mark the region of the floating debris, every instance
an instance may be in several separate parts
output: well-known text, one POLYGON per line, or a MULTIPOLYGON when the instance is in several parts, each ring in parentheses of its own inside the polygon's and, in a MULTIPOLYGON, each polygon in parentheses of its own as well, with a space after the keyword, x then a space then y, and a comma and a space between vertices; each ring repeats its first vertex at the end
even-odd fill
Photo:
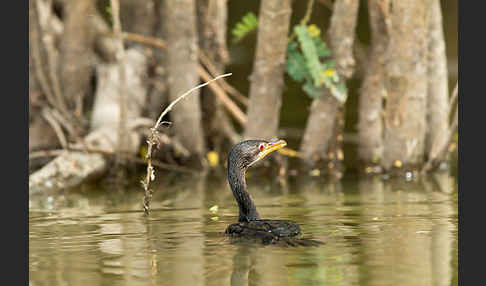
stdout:
POLYGON ((411 181, 413 177, 413 176, 412 172, 408 171, 410 172, 406 172, 405 176, 407 181, 411 181))
POLYGON ((217 213, 219 208, 218 205, 216 205, 212 206, 209 210, 210 212, 214 214, 215 213, 217 213))

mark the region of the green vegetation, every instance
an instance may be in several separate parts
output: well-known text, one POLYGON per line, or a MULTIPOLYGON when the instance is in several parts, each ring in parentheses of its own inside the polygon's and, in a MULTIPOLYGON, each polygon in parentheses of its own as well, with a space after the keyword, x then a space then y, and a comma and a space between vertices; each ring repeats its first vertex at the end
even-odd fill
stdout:
MULTIPOLYGON (((310 98, 317 98, 323 94, 322 88, 328 88, 332 95, 341 102, 345 102, 347 91, 344 83, 339 76, 335 69, 335 64, 331 57, 331 53, 328 47, 320 36, 322 31, 314 24, 308 25, 302 23, 293 27, 295 35, 290 38, 287 46, 286 59, 286 73, 294 80, 302 84, 302 89, 310 98)), ((236 24, 232 31, 234 43, 240 41, 258 27, 258 20, 254 13, 249 12, 236 24)))
POLYGON ((258 20, 254 13, 253 12, 249 12, 244 16, 242 17, 241 21, 237 22, 235 26, 232 30, 233 40, 234 43, 238 42, 252 32, 255 31, 258 25, 258 20))

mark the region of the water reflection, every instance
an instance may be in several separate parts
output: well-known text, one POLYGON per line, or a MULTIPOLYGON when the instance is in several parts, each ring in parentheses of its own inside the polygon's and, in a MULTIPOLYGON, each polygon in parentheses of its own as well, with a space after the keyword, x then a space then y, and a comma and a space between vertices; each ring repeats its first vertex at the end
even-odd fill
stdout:
POLYGON ((233 268, 231 276, 231 285, 234 286, 246 285, 250 285, 249 281, 251 281, 253 285, 257 285, 260 283, 257 283, 259 279, 258 270, 256 266, 256 260, 257 246, 253 244, 241 244, 237 246, 237 251, 233 258, 233 268))
POLYGON ((348 285, 457 285, 457 184, 448 174, 442 173, 418 180, 384 180, 379 177, 374 177, 336 181, 313 177, 290 177, 284 191, 280 185, 265 179, 249 178, 249 188, 263 217, 295 220, 301 227, 305 237, 325 241, 324 245, 317 247, 286 247, 264 246, 251 243, 232 243, 222 235, 226 227, 237 219, 237 208, 225 178, 204 175, 195 177, 172 176, 166 180, 159 178, 160 185, 156 185, 152 204, 153 210, 149 217, 144 217, 141 207, 143 193, 138 188, 116 193, 95 189, 43 197, 30 198, 29 227, 29 272, 31 285, 79 285, 83 284, 136 285, 269 285, 277 284, 348 285), (212 213, 208 208, 218 204, 218 212, 212 213))

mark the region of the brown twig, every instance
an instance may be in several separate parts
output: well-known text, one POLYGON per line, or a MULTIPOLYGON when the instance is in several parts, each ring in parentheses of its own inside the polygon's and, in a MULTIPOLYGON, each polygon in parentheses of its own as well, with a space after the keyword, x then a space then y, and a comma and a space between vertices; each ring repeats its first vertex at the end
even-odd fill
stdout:
POLYGON ((304 16, 301 20, 300 23, 302 25, 307 25, 307 24, 310 19, 312 12, 313 8, 314 0, 309 0, 308 3, 305 15, 304 16))
MULTIPOLYGON (((304 17, 300 20, 299 25, 307 25, 307 24, 310 19, 312 13, 314 2, 314 0, 308 0, 306 11, 304 17)), ((292 42, 296 36, 295 31, 293 31, 288 40, 288 42, 292 42)))
MULTIPOLYGON (((32 28, 34 29, 30 33, 31 38, 29 42, 31 44, 32 54, 32 59, 34 63, 34 69, 36 77, 39 82, 41 89, 47 100, 52 107, 56 107, 56 101, 51 90, 46 77, 42 68, 43 66, 41 59, 41 55, 39 39, 39 28, 40 27, 39 20, 39 15, 35 16, 37 26, 32 28)), ((38 13, 35 11, 31 11, 31 13, 38 13)))
MULTIPOLYGON (((136 42, 145 44, 149 45, 163 49, 167 49, 167 43, 163 40, 156 38, 139 34, 131 33, 124 32, 122 36, 124 40, 136 42)), ((248 104, 248 98, 242 94, 235 88, 229 84, 222 78, 220 86, 224 91, 232 96, 245 106, 249 105, 248 104)), ((202 51, 199 51, 199 58, 202 64, 209 70, 209 74, 213 76, 217 73, 213 63, 211 61, 202 51)), ((203 80, 208 80, 208 74, 203 67, 199 64, 198 69, 203 80)))
POLYGON ((58 138, 60 143, 64 150, 65 149, 66 149, 68 144, 67 140, 61 128, 59 123, 48 108, 43 108, 42 113, 42 115, 44 118, 49 124, 53 129, 58 138))
POLYGON ((144 213, 148 216, 150 208, 150 202, 152 195, 152 190, 150 190, 150 182, 155 180, 155 171, 153 165, 152 158, 152 154, 153 146, 158 143, 156 138, 158 133, 158 129, 161 123, 164 116, 169 112, 170 112, 175 105, 195 90, 205 86, 212 82, 224 77, 230 76, 231 73, 220 75, 212 79, 189 90, 170 103, 168 107, 163 111, 157 120, 154 126, 150 129, 151 133, 147 141, 148 146, 147 151, 146 159, 147 163, 147 173, 145 179, 142 183, 144 188, 145 194, 143 202, 144 213))
MULTIPOLYGON (((228 110, 237 120, 242 126, 245 126, 247 121, 247 117, 246 116, 236 104, 229 98, 224 90, 218 85, 211 85, 210 87, 218 98, 228 110)), ((199 73, 202 79, 206 81, 210 80, 211 76, 200 66, 198 66, 199 73)))
POLYGON ((66 119, 57 109, 53 109, 50 111, 53 117, 67 130, 70 135, 74 136, 74 137, 77 141, 81 140, 81 137, 75 132, 75 128, 74 128, 69 120, 66 120, 66 119))
POLYGON ((55 157, 60 155, 66 152, 68 150, 64 149, 58 149, 54 150, 43 150, 31 152, 29 154, 29 161, 34 159, 48 157, 55 157))
MULTIPOLYGON (((44 2, 42 1, 35 1, 32 13, 36 13, 35 21, 37 25, 32 34, 32 38, 30 42, 32 45, 32 55, 35 66, 35 71, 36 77, 39 81, 42 90, 49 104, 52 108, 51 115, 55 117, 58 123, 66 127, 68 134, 72 136, 78 141, 79 135, 77 131, 79 126, 73 127, 71 121, 66 118, 72 118, 62 94, 60 83, 57 73, 57 57, 58 52, 55 46, 54 35, 60 31, 53 31, 52 24, 60 22, 51 11, 51 1, 44 2), (41 43, 44 49, 47 60, 47 64, 42 63, 41 54, 41 43), (45 75, 44 66, 48 69, 48 76, 45 75)), ((56 28, 59 30, 63 28, 56 28)), ((75 121, 76 124, 80 122, 75 121)))
MULTIPOLYGON (((248 107, 248 98, 246 97, 233 87, 227 83, 226 79, 222 79, 220 84, 223 89, 230 95, 232 96, 242 104, 246 107, 247 105, 248 107)), ((209 58, 204 52, 205 51, 200 50, 199 53, 199 58, 201 62, 204 66, 208 70, 210 75, 213 76, 218 73, 216 68, 209 58)))
POLYGON ((47 62, 49 73, 48 75, 50 79, 51 83, 52 93, 56 103, 55 106, 59 111, 65 114, 69 114, 66 103, 63 98, 59 80, 56 73, 57 69, 57 52, 54 43, 53 35, 49 31, 48 25, 51 14, 51 1, 46 2, 44 7, 40 5, 42 5, 41 1, 36 1, 36 9, 39 27, 42 34, 41 38, 44 45, 47 58, 47 62))
POLYGON ((167 48, 167 45, 165 41, 160 39, 148 36, 133 33, 123 32, 122 36, 124 40, 136 42, 145 44, 165 49, 167 48))

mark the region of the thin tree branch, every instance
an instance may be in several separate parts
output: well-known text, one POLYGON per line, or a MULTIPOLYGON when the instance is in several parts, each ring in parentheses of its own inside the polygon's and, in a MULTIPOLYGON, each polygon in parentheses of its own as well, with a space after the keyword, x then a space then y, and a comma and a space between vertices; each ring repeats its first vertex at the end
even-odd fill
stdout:
MULTIPOLYGON (((245 126, 247 121, 247 117, 246 116, 232 100, 227 96, 225 92, 220 86, 216 85, 212 85, 208 88, 211 88, 215 94, 223 104, 238 121, 242 126, 245 126)), ((201 75, 202 79, 207 81, 207 80, 211 79, 211 76, 200 66, 198 67, 199 71, 200 76, 201 75)))
POLYGON ((304 16, 300 22, 301 25, 307 25, 307 24, 310 19, 312 12, 313 8, 314 0, 309 0, 308 3, 305 15, 304 16))
POLYGON ((157 143, 157 139, 158 130, 157 130, 162 122, 163 117, 180 101, 190 94, 194 91, 209 84, 210 83, 224 77, 230 76, 231 72, 226 74, 220 75, 212 79, 189 90, 170 103, 168 107, 163 111, 157 120, 154 126, 150 129, 151 133, 147 141, 148 146, 146 158, 147 162, 147 173, 145 179, 142 183, 144 188, 145 194, 143 202, 144 213, 148 216, 150 208, 150 202, 152 195, 152 190, 150 190, 150 182, 155 180, 155 172, 152 161, 152 154, 153 146, 157 143))
POLYGON ((49 28, 47 26, 49 22, 51 15, 51 1, 47 1, 44 6, 40 6, 42 5, 41 1, 35 1, 37 5, 36 4, 39 26, 41 29, 42 34, 41 38, 44 44, 46 54, 50 80, 53 93, 56 100, 56 106, 62 113, 69 114, 66 104, 62 95, 60 84, 56 71, 57 63, 57 52, 54 46, 54 40, 52 35, 48 31, 49 28))
MULTIPOLYGON (((226 79, 222 79, 220 85, 228 94, 232 96, 245 106, 245 107, 248 106, 248 98, 246 97, 233 87, 227 83, 226 79)), ((209 72, 210 75, 213 76, 218 73, 216 68, 209 58, 204 52, 205 51, 200 50, 199 53, 199 58, 201 62, 206 68, 209 72)))
MULTIPOLYGON (((46 77, 42 68, 43 65, 41 59, 41 55, 39 41, 39 22, 38 15, 35 16, 36 24, 37 24, 30 33, 31 37, 30 41, 32 52, 32 57, 34 64, 34 69, 37 80, 38 80, 43 93, 46 97, 47 100, 53 108, 57 105, 57 104, 49 85, 46 77)), ((34 11, 33 13, 38 13, 34 11)))
MULTIPOLYGON (((123 32, 122 36, 124 40, 141 43, 149 45, 163 49, 167 49, 167 43, 163 40, 154 37, 142 35, 134 33, 123 32)), ((221 88, 236 99, 245 106, 249 105, 248 104, 248 98, 243 95, 239 91, 229 84, 227 82, 225 79, 222 79, 220 84, 221 88)), ((201 62, 209 71, 212 76, 217 73, 214 65, 203 51, 199 51, 199 58, 201 62)), ((201 78, 202 76, 204 80, 207 80, 207 76, 200 74, 201 78)), ((204 67, 200 66, 199 71, 204 71, 204 67)), ((106 35, 110 36, 113 34, 108 34, 106 35)))
POLYGON ((65 136, 58 122, 54 117, 48 108, 43 108, 42 113, 42 115, 44 118, 50 125, 53 129, 57 136, 61 145, 64 149, 66 149, 68 144, 65 136))
POLYGON ((167 45, 165 41, 160 39, 148 36, 138 34, 134 33, 124 32, 122 34, 123 39, 129 41, 141 43, 165 49, 167 48, 167 45))

